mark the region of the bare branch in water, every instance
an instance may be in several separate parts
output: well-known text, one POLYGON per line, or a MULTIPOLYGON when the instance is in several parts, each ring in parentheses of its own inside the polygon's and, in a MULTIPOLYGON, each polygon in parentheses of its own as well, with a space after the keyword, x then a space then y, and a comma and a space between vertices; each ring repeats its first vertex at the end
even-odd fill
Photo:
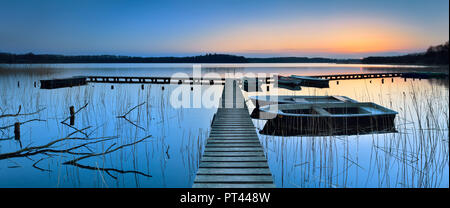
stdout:
POLYGON ((108 175, 115 179, 118 179, 109 172, 115 172, 124 174, 127 173, 133 173, 141 175, 148 177, 152 177, 151 175, 143 173, 144 172, 129 170, 131 171, 126 171, 113 168, 104 168, 96 167, 85 165, 78 163, 78 161, 88 158, 92 157, 105 155, 116 151, 125 147, 134 145, 141 142, 150 137, 152 136, 150 135, 132 143, 122 145, 117 147, 113 149, 112 148, 116 143, 113 144, 107 148, 104 152, 100 153, 94 153, 83 156, 63 163, 63 164, 68 165, 72 165, 81 168, 93 170, 98 170, 106 172, 108 175))
POLYGON ((126 121, 135 126, 138 128, 139 128, 145 131, 145 128, 144 128, 140 126, 139 126, 133 122, 128 119, 129 118, 123 117, 126 121))
POLYGON ((142 127, 136 124, 127 118, 126 116, 135 109, 145 104, 147 102, 144 102, 140 104, 135 106, 132 108, 127 112, 123 115, 121 116, 117 116, 117 118, 124 118, 126 121, 135 126, 138 128, 139 128, 145 131, 145 128, 142 127))
MULTIPOLYGON (((30 119, 32 120, 28 120, 23 122, 19 122, 20 125, 30 122, 35 121, 45 121, 47 120, 35 119, 30 119)), ((0 131, 1 130, 9 128, 14 127, 14 123, 13 125, 3 126, 5 127, 0 127, 0 131)))
POLYGON ((101 153, 89 154, 75 159, 62 163, 65 164, 70 164, 75 163, 81 160, 92 157, 97 156, 105 155, 111 153, 128 146, 134 145, 141 142, 150 137, 152 136, 150 135, 149 135, 135 142, 127 144, 125 144, 110 150, 110 148, 109 148, 105 151, 101 153))
MULTIPOLYGON (((76 111, 73 115, 73 116, 80 112, 81 110, 87 107, 88 103, 86 103, 86 104, 76 111)), ((68 117, 62 121, 60 122, 63 123, 64 123, 72 117, 72 115, 68 117)))
POLYGON ((145 104, 147 102, 144 102, 140 104, 135 106, 128 111, 128 112, 121 116, 116 116, 119 118, 125 118, 130 112, 139 107, 145 104))
POLYGON ((117 177, 112 175, 110 172, 115 172, 123 174, 130 173, 138 174, 144 176, 148 177, 152 177, 151 175, 147 174, 144 173, 139 171, 129 170, 128 171, 112 168, 103 168, 90 166, 84 165, 75 162, 70 164, 71 165, 81 168, 92 170, 98 170, 106 172, 108 175, 115 179, 117 179, 117 177))
POLYGON ((72 135, 76 133, 80 133, 84 135, 86 137, 84 138, 89 138, 89 135, 83 131, 89 128, 91 128, 91 126, 89 126, 80 130, 81 129, 77 129, 77 128, 70 125, 64 122, 60 122, 63 124, 75 130, 76 131, 71 134, 72 135))
POLYGON ((30 113, 26 113, 20 114, 21 108, 21 106, 19 106, 19 109, 17 113, 15 114, 6 114, 0 115, 0 118, 8 117, 12 117, 25 116, 37 114, 46 109, 46 108, 39 109, 38 111, 30 113))
POLYGON ((38 163, 43 160, 49 158, 49 157, 45 158, 42 158, 33 164, 32 166, 37 169, 43 171, 51 172, 51 170, 41 168, 37 166, 38 163))

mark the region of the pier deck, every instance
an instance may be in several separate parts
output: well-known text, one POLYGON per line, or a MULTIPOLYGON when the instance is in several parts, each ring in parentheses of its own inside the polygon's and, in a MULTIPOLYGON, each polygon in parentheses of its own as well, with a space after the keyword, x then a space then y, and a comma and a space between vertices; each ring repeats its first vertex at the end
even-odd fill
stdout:
POLYGON ((254 126, 252 122, 242 93, 235 80, 226 80, 219 107, 214 117, 211 130, 200 164, 193 186, 195 188, 275 188, 272 176, 265 155, 254 126))

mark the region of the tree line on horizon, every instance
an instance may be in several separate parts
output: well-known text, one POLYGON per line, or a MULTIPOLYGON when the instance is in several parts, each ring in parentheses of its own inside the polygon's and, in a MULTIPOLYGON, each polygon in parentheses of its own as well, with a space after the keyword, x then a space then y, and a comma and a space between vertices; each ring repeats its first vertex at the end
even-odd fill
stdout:
POLYGON ((31 53, 23 54, 0 53, 0 63, 9 64, 24 64, 39 63, 43 64, 60 63, 352 63, 375 64, 416 64, 449 65, 449 53, 448 55, 449 41, 444 44, 430 47, 426 52, 400 56, 380 57, 369 57, 362 59, 339 59, 323 58, 319 57, 315 58, 301 57, 282 57, 260 58, 248 58, 243 56, 239 56, 226 54, 208 54, 196 56, 184 57, 139 57, 127 56, 105 55, 91 55, 69 56, 64 55, 36 54, 31 53))
POLYGON ((440 45, 434 46, 430 46, 426 52, 410 54, 400 56, 378 57, 368 57, 361 60, 362 64, 413 64, 436 65, 449 65, 449 43, 448 41, 445 43, 440 45))

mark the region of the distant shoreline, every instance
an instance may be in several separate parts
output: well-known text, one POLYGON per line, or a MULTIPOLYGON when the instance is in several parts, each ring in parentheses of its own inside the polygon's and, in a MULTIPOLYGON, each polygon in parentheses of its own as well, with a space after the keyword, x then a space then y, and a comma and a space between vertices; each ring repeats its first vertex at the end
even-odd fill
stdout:
POLYGON ((308 57, 283 57, 255 58, 225 54, 209 54, 196 56, 176 57, 142 57, 128 56, 106 55, 87 55, 73 56, 46 54, 35 54, 31 53, 23 54, 0 53, 0 64, 60 64, 91 63, 180 63, 225 63, 312 63, 325 63, 348 64, 383 64, 406 65, 442 66, 449 65, 449 41, 444 44, 430 47, 426 52, 413 54, 409 54, 401 56, 388 56, 368 57, 361 59, 340 59, 317 57, 310 58, 308 57))

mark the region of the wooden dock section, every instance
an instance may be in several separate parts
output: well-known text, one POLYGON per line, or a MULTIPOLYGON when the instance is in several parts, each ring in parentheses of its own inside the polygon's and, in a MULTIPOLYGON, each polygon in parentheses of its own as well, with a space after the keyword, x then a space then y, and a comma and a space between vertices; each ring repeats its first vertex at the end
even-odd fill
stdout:
POLYGON ((272 176, 264 152, 257 135, 256 130, 251 120, 243 95, 235 80, 226 80, 220 103, 220 107, 215 115, 212 123, 210 135, 207 142, 193 186, 193 188, 275 188, 272 176))
POLYGON ((388 72, 386 73, 369 73, 347 74, 342 74, 324 75, 308 76, 310 77, 323 79, 334 80, 341 80, 360 79, 364 79, 385 78, 392 78, 396 77, 407 78, 420 78, 424 79, 435 78, 443 78, 448 77, 448 73, 428 72, 388 72))
POLYGON ((205 85, 213 85, 217 84, 222 85, 225 83, 225 78, 217 77, 219 78, 207 78, 202 77, 198 78, 188 77, 138 77, 114 76, 114 77, 103 76, 87 76, 86 78, 87 82, 100 83, 122 83, 131 84, 135 83, 140 84, 185 84, 198 85, 196 84, 205 85))

